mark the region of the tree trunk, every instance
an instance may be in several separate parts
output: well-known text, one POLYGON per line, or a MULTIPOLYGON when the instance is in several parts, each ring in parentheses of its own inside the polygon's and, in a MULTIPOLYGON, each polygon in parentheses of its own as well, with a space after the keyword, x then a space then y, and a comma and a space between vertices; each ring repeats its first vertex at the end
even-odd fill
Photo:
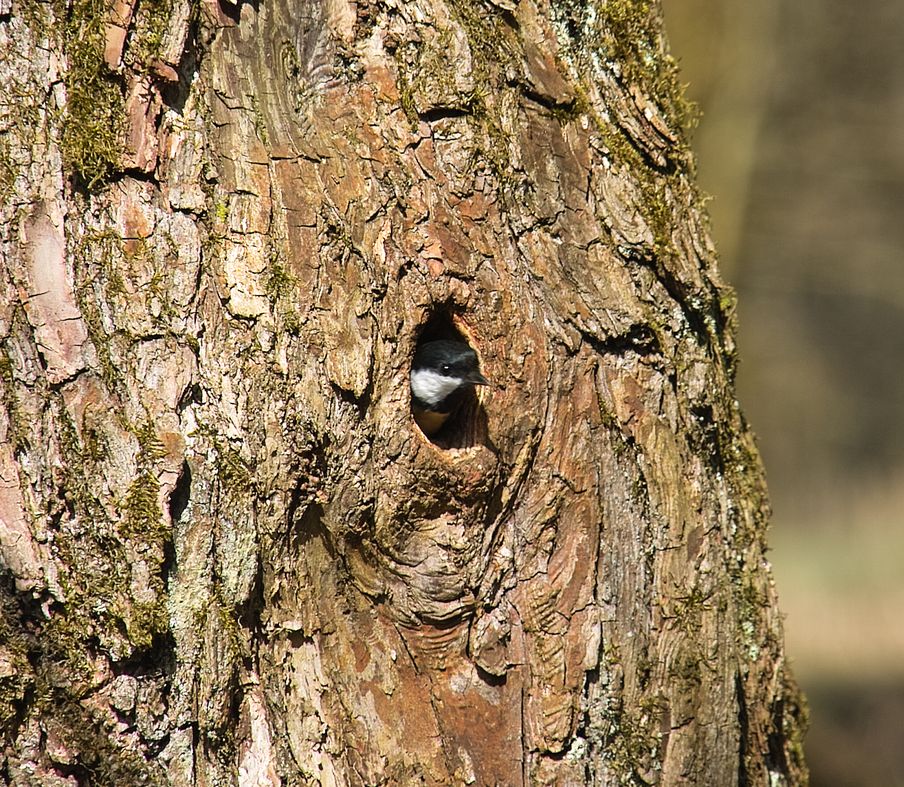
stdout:
POLYGON ((214 2, 101 0, 0 3, 0 189, 2 193, 0 535, 3 616, 0 625, 0 774, 15 785, 803 784, 801 701, 784 661, 780 618, 764 545, 768 509, 760 462, 734 397, 733 299, 718 277, 683 129, 687 117, 654 2, 420 0, 214 2), (407 374, 417 343, 435 337, 470 342, 492 384, 430 439, 412 422, 407 374))

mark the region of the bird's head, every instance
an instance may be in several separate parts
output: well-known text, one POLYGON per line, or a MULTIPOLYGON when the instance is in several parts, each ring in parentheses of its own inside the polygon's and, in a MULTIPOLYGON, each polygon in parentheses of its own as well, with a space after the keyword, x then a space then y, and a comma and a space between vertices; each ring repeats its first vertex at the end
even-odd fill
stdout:
POLYGON ((416 404, 426 409, 437 409, 459 390, 478 385, 489 385, 488 381, 480 372, 478 359, 474 350, 465 343, 451 340, 439 340, 424 343, 418 348, 412 363, 410 381, 413 398, 416 404))

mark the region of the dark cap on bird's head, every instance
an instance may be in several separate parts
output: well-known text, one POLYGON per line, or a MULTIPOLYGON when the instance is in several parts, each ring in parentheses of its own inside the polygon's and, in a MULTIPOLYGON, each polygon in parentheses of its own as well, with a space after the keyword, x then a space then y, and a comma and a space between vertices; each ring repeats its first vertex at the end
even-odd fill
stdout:
POLYGON ((450 378, 458 378, 466 382, 479 385, 489 385, 488 381, 480 372, 477 354, 470 346, 463 342, 448 340, 437 340, 422 344, 417 350, 412 365, 412 371, 429 370, 450 378))

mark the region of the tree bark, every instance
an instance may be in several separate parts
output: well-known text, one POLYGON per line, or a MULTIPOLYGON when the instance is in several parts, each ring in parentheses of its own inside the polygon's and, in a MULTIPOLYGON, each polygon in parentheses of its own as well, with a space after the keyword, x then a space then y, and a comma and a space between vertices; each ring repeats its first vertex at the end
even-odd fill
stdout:
POLYGON ((2 245, 0 463, 0 556, 3 568, 0 679, 3 777, 16 785, 804 784, 802 702, 784 661, 780 615, 764 548, 768 506, 759 458, 734 396, 733 298, 719 279, 683 130, 687 116, 655 3, 429 0, 230 3, 16 0, 0 7, 2 245), (436 337, 468 340, 492 384, 431 441, 412 421, 407 373, 417 342, 436 337))

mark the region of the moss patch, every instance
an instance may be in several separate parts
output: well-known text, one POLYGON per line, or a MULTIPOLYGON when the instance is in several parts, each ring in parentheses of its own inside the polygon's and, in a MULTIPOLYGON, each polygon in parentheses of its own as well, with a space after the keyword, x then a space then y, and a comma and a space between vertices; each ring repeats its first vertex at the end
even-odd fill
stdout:
MULTIPOLYGON (((125 118, 125 106, 120 79, 104 63, 105 25, 109 16, 108 0, 74 0, 65 25, 65 51, 68 63, 65 80, 67 98, 62 130, 61 149, 65 165, 84 188, 91 190, 109 178, 120 166, 125 118)), ((60 17, 68 15, 60 2, 60 17)))
POLYGON ((696 123, 697 113, 695 105, 686 98, 680 82, 677 64, 666 50, 660 37, 661 25, 658 8, 646 0, 607 0, 601 10, 601 23, 606 51, 623 66, 623 76, 630 82, 637 82, 644 85, 649 95, 655 96, 662 105, 672 125, 687 131, 696 123))
POLYGON ((592 2, 581 0, 557 0, 552 7, 551 12, 566 57, 580 61, 579 72, 588 73, 604 64, 619 76, 623 83, 638 85, 661 106, 671 126, 686 132, 696 124, 698 113, 696 106, 685 97, 677 64, 669 53, 661 34, 662 27, 658 4, 645 0, 611 0, 592 2))
POLYGON ((128 50, 124 57, 125 64, 137 70, 147 70, 151 62, 160 57, 160 50, 172 13, 173 0, 141 0, 138 6, 136 16, 134 17, 130 33, 128 50))
POLYGON ((296 307, 297 293, 297 280, 287 268, 282 253, 276 248, 276 244, 271 241, 268 270, 265 282, 265 291, 270 301, 274 315, 282 320, 282 324, 286 331, 292 334, 298 334, 301 327, 301 321, 296 307))

